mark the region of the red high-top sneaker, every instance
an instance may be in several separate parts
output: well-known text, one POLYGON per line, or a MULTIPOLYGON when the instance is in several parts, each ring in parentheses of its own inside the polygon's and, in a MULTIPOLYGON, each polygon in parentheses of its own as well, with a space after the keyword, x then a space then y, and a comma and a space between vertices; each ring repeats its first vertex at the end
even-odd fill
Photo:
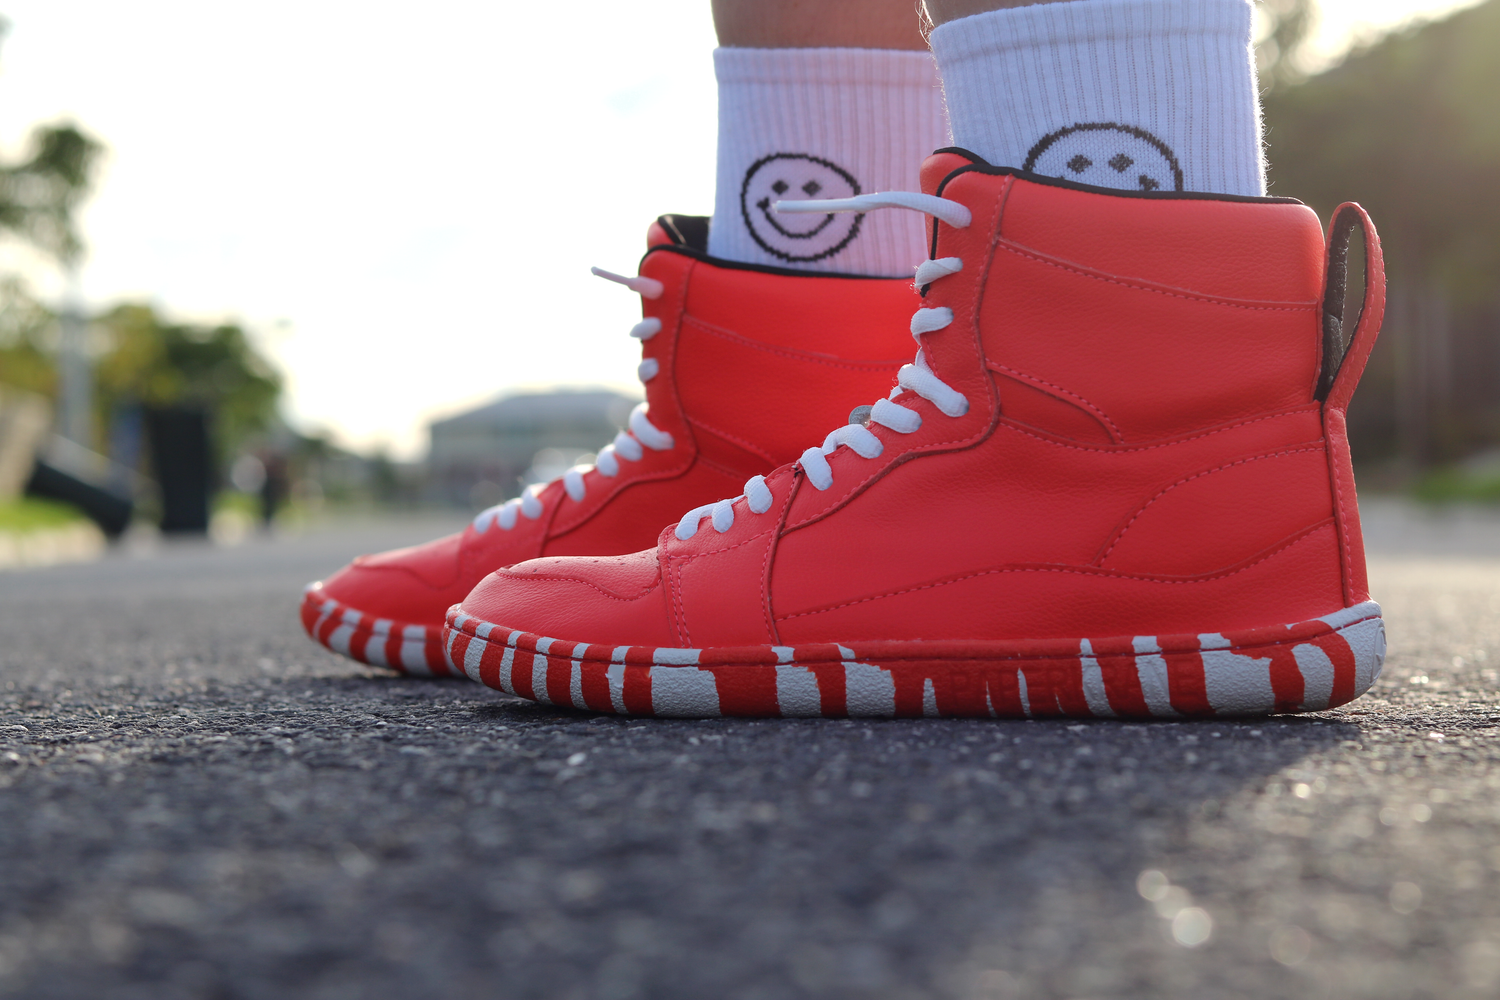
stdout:
POLYGON ((651 227, 639 277, 617 279, 642 295, 645 318, 629 332, 643 341, 642 379, 647 400, 630 415, 629 428, 602 450, 594 465, 570 469, 562 478, 479 515, 465 531, 418 547, 362 557, 332 576, 307 588, 301 607, 303 625, 315 640, 356 660, 422 675, 450 674, 439 640, 444 614, 490 571, 542 555, 616 555, 652 545, 661 526, 688 508, 734 491, 745 478, 793 460, 805 444, 806 427, 844 420, 852 402, 888 390, 909 346, 899 325, 918 302, 911 280, 810 273, 737 264, 708 257, 703 251, 707 220, 666 216, 651 227))
POLYGON ((922 349, 862 424, 841 427, 797 463, 746 483, 743 495, 692 511, 650 550, 610 559, 541 558, 493 574, 447 616, 449 658, 491 686, 541 701, 605 711, 684 716, 730 715, 1191 716, 1319 710, 1355 699, 1377 676, 1385 647, 1379 607, 1370 601, 1343 415, 1381 321, 1384 285, 1376 233, 1361 209, 1347 204, 1336 213, 1328 254, 1315 213, 1293 200, 1114 192, 1024 175, 942 151, 924 168, 924 194, 862 196, 844 207, 902 204, 934 214, 933 258, 917 271, 926 299, 910 323, 922 349), (1347 352, 1341 319, 1348 241, 1357 225, 1368 242, 1367 298, 1347 352))

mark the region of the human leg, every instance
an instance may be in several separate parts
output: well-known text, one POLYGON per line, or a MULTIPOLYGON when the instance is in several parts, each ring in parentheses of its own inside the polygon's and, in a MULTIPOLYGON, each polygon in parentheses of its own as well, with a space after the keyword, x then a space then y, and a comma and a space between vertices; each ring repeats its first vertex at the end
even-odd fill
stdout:
POLYGON ((887 216, 787 216, 773 210, 775 201, 846 197, 863 192, 916 188, 921 158, 948 141, 936 69, 920 34, 913 0, 714 0, 714 12, 722 46, 714 54, 720 101, 716 197, 708 250, 715 256, 754 264, 883 276, 908 276, 925 254, 925 236, 919 219, 887 216))
POLYGON ((1065 0, 923 0, 923 8, 926 18, 934 27, 957 19, 996 10, 1067 1, 1065 0))
POLYGON ((748 48, 843 48, 927 50, 915 14, 915 0, 713 0, 712 7, 717 35, 721 46, 748 48))
POLYGON ((991 162, 1100 186, 1142 190, 1178 190, 1253 195, 1265 193, 1259 110, 1251 38, 1251 4, 1243 0, 1075 0, 1034 4, 1003 0, 926 0, 926 11, 936 26, 930 38, 943 77, 955 145, 974 151, 991 162))

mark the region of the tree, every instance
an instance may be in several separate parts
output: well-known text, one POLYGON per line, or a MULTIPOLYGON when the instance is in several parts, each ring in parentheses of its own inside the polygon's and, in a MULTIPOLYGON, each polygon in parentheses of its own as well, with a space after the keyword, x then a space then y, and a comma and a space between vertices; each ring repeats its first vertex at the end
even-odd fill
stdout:
POLYGON ((274 420, 281 387, 280 378, 271 365, 254 350, 242 328, 234 323, 211 326, 165 323, 149 305, 129 304, 114 308, 95 322, 108 338, 109 348, 96 365, 96 381, 100 407, 106 414, 135 404, 150 407, 200 407, 212 412, 219 455, 232 455, 250 435, 268 428, 274 420))
MULTIPOLYGON (((73 125, 66 123, 39 127, 32 133, 30 153, 17 164, 0 164, 0 233, 18 237, 66 265, 76 260, 83 248, 75 226, 75 210, 90 188, 91 175, 103 146, 73 125)), ((43 342, 56 317, 36 300, 17 276, 0 278, 0 382, 55 397, 57 378, 55 363, 43 342)), ((0 18, 0 38, 9 26, 0 18)))
MULTIPOLYGON (((75 226, 75 211, 90 189, 93 170, 104 147, 70 122, 37 127, 32 133, 29 153, 18 163, 0 165, 0 233, 20 238, 66 266, 75 262, 84 248, 75 226)), ((56 317, 33 297, 19 278, 11 276, 0 279, 0 382, 55 397, 57 386, 56 367, 43 342, 56 317)), ((8 23, 0 17, 0 39, 8 29, 8 23)))
POLYGON ((1363 387, 1350 412, 1354 444, 1368 456, 1399 452, 1422 463, 1452 459, 1481 447, 1500 445, 1500 255, 1500 118, 1494 111, 1494 95, 1500 92, 1500 3, 1491 1, 1441 21, 1391 36, 1300 85, 1279 88, 1268 96, 1265 108, 1274 194, 1301 198, 1326 213, 1343 200, 1358 200, 1370 211, 1382 233, 1391 285, 1389 318, 1363 387))
POLYGON ((30 154, 18 164, 0 165, 0 229, 17 235, 66 264, 76 260, 83 248, 75 227, 74 211, 90 189, 92 172, 103 146, 74 126, 66 123, 39 127, 32 134, 30 154))
MULTIPOLYGON (((104 147, 69 122, 37 127, 32 133, 30 154, 18 164, 0 165, 0 230, 19 236, 65 264, 73 262, 83 249, 75 228, 74 211, 91 186, 93 170, 104 147)), ((0 40, 8 32, 9 23, 0 16, 0 40)))
MULTIPOLYGON (((65 265, 75 262, 83 249, 75 224, 76 208, 89 190, 92 170, 103 147, 71 124, 42 126, 33 132, 30 155, 17 164, 0 164, 0 233, 18 237, 65 265)), ((13 275, 0 279, 0 382, 55 397, 57 376, 51 353, 44 348, 45 337, 56 317, 30 294, 23 281, 13 275)))
POLYGON ((1263 24, 1257 47, 1257 62, 1262 85, 1269 90, 1286 84, 1299 82, 1303 77, 1298 65, 1298 55, 1311 29, 1313 18, 1313 0, 1259 0, 1263 24))
POLYGON ((0 384, 55 398, 57 387, 57 375, 54 357, 46 344, 57 320, 52 312, 33 297, 20 279, 12 276, 0 278, 0 384))

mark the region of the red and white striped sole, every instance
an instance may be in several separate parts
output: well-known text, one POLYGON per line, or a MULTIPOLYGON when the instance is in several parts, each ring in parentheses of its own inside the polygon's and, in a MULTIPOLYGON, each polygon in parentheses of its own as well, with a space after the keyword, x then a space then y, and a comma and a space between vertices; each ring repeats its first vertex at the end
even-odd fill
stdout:
POLYGON ((441 633, 437 628, 376 617, 350 607, 326 595, 321 584, 316 582, 306 587, 300 610, 301 620, 309 636, 332 651, 367 664, 391 668, 410 675, 426 677, 447 677, 462 675, 450 668, 442 648, 441 633))
POLYGON ((1317 619, 1290 625, 1208 634, 1027 641, 904 641, 692 649, 589 645, 509 630, 450 609, 443 631, 445 650, 454 669, 488 686, 538 702, 600 712, 662 717, 984 717, 1185 718, 1251 716, 1331 709, 1361 696, 1379 676, 1386 650, 1379 605, 1369 602, 1317 619))

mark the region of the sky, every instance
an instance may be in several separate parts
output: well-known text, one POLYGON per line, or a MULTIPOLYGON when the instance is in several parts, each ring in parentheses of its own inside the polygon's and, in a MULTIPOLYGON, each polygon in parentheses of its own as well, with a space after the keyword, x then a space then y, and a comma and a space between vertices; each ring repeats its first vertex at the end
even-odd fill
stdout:
POLYGON ((1354 46, 1374 41, 1386 33, 1412 23, 1444 16, 1457 10, 1477 5, 1478 0, 1315 0, 1320 11, 1308 45, 1308 67, 1312 69, 1325 68, 1354 46))
MULTIPOLYGON (((0 49, 0 150, 17 157, 34 125, 69 119, 104 141, 110 151, 81 220, 89 252, 79 277, 82 296, 94 308, 126 300, 152 302, 175 320, 243 322, 287 377, 286 412, 299 430, 331 433, 344 445, 415 458, 426 448, 426 423, 517 388, 564 384, 606 385, 634 391, 638 346, 626 333, 640 315, 637 296, 589 275, 591 264, 630 273, 641 254, 646 226, 662 212, 710 214, 717 122, 711 54, 715 39, 706 0, 658 0, 650 4, 574 0, 563 25, 548 19, 555 6, 521 2, 262 0, 253 5, 181 0, 0 0, 10 28, 0 49)), ((1452 0, 1324 0, 1313 56, 1324 64, 1356 42, 1412 19, 1470 5, 1452 0)), ((62 282, 47 266, 32 265, 34 282, 48 297, 61 295, 62 282)))

